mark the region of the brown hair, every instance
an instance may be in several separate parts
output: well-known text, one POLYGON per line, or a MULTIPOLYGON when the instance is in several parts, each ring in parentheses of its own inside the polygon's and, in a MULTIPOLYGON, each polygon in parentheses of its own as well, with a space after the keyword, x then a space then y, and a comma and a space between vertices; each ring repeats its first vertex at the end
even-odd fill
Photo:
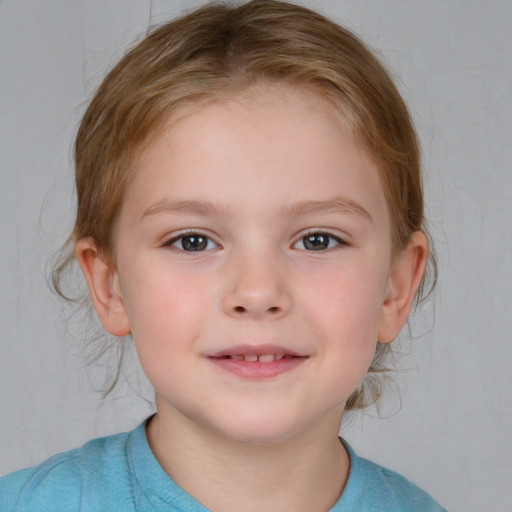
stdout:
MULTIPOLYGON (((391 218, 393 247, 396 255, 406 247, 412 233, 420 230, 425 232, 419 150, 416 135, 405 104, 385 69, 360 40, 350 32, 311 10, 285 2, 269 0, 254 0, 236 7, 217 2, 209 4, 153 30, 112 69, 98 89, 85 114, 76 138, 75 153, 77 204, 76 222, 68 244, 85 237, 92 237, 102 255, 114 265, 111 249, 113 226, 122 202, 133 158, 168 117, 184 106, 199 105, 236 92, 260 82, 283 83, 311 91, 335 105, 359 142, 364 144, 378 164, 391 218)), ((347 410, 361 408, 377 400, 381 392, 379 375, 386 371, 384 360, 389 346, 379 343, 366 379, 347 403, 347 410)), ((54 285, 59 292, 61 276, 74 258, 70 251, 54 271, 54 285)), ((423 281, 416 298, 419 302, 426 295, 423 281)), ((431 254, 431 268, 435 271, 435 262, 431 254)))

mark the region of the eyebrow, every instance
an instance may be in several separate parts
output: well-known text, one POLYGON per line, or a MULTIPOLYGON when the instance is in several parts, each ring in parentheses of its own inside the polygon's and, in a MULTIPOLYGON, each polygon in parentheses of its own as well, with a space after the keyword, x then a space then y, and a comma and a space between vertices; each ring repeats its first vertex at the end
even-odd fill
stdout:
POLYGON ((290 208, 285 210, 289 215, 323 214, 334 213, 348 214, 358 216, 373 223, 373 219, 368 211, 360 204, 350 199, 339 196, 336 196, 327 200, 307 200, 299 201, 290 208))
MULTIPOLYGON (((298 202, 290 207, 285 207, 282 212, 286 216, 299 216, 304 215, 336 213, 355 215, 374 223, 369 212, 360 204, 352 200, 340 196, 336 196, 327 200, 303 200, 298 202)), ((171 200, 163 200, 158 202, 144 210, 141 216, 141 220, 147 217, 160 214, 192 214, 210 216, 227 216, 227 211, 216 203, 208 201, 188 199, 185 200, 177 199, 171 200)))
POLYGON ((225 210, 215 203, 208 201, 196 200, 186 199, 188 200, 174 199, 172 200, 162 200, 144 210, 143 214, 141 216, 141 220, 149 216, 165 213, 172 214, 187 214, 210 215, 222 216, 226 214, 225 210))

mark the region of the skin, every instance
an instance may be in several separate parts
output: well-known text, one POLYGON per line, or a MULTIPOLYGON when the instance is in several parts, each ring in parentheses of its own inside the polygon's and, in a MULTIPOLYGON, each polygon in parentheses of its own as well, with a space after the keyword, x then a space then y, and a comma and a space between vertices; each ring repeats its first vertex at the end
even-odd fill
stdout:
POLYGON ((102 260, 90 238, 78 241, 75 249, 104 329, 117 336, 131 333, 142 367, 156 391, 157 414, 146 429, 150 446, 163 468, 181 486, 211 510, 328 510, 339 498, 349 473, 349 459, 337 438, 346 400, 364 379, 378 341, 392 342, 405 322, 426 262, 427 246, 423 233, 413 233, 408 249, 393 259, 389 214, 377 167, 366 150, 357 145, 329 106, 320 99, 283 87, 261 86, 229 100, 218 101, 170 122, 146 147, 135 163, 115 230, 114 269, 102 260), (237 345, 255 347, 271 343, 304 357, 297 367, 269 378, 250 378, 234 374, 216 365, 209 356, 237 345), (181 242, 192 233, 205 239, 205 250, 186 251, 181 242), (312 250, 304 237, 313 235, 314 242, 327 241, 319 250, 312 250))

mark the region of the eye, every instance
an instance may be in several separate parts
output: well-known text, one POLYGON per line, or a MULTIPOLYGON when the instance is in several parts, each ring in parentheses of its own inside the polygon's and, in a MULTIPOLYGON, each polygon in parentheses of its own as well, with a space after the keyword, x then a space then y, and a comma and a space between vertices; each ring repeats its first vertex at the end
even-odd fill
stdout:
POLYGON ((210 250, 218 247, 219 246, 206 236, 198 233, 189 233, 191 234, 182 235, 172 238, 165 243, 164 246, 174 247, 181 250, 189 252, 210 250))
POLYGON ((294 244, 294 248, 299 249, 305 250, 320 251, 328 249, 341 245, 345 245, 345 242, 341 239, 330 234, 323 232, 312 232, 303 237, 294 244))

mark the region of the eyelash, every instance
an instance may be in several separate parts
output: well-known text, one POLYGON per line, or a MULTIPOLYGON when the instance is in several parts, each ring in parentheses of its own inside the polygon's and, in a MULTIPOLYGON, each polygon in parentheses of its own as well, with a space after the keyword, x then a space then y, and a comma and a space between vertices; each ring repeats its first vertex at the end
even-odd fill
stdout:
POLYGON ((178 250, 185 252, 203 252, 203 251, 218 247, 218 245, 208 236, 198 232, 189 231, 189 232, 184 233, 174 236, 167 240, 161 245, 164 247, 173 247, 178 250), (203 239, 206 243, 206 246, 202 249, 197 249, 187 250, 184 246, 184 241, 188 239, 193 245, 192 239, 197 238, 203 239), (181 247, 174 246, 181 240, 181 247), (207 246, 213 243, 215 247, 209 247, 207 246))
MULTIPOLYGON (((209 237, 201 233, 190 231, 173 237, 165 241, 162 245, 164 247, 173 247, 178 250, 185 252, 202 252, 220 247, 209 237), (187 239, 191 244, 187 250, 184 244, 187 239), (181 239, 181 247, 175 246, 181 239), (193 249, 189 249, 197 244, 199 248, 193 249), (196 238, 202 239, 203 243, 199 240, 192 240, 196 238), (215 247, 208 247, 211 243, 215 247)), ((302 243, 300 250, 311 251, 318 251, 320 252, 337 248, 340 246, 345 246, 350 245, 345 241, 339 237, 327 232, 319 230, 311 230, 296 241, 291 247, 298 248, 297 244, 302 243), (317 247, 322 244, 317 241, 322 237, 327 238, 327 247, 317 247), (335 245, 331 245, 334 240, 335 245), (317 238, 316 242, 312 239, 317 238), (305 247, 309 244, 310 248, 305 247)))
POLYGON ((300 250, 313 251, 324 251, 333 249, 349 245, 348 243, 341 238, 330 233, 320 230, 311 230, 301 237, 298 241, 294 243, 293 247, 295 247, 298 243, 302 242, 303 248, 300 250), (327 247, 319 249, 308 249, 304 246, 308 243, 316 244, 311 240, 315 237, 325 237, 328 239, 327 243, 327 247), (335 246, 331 246, 331 241, 337 242, 335 246))

